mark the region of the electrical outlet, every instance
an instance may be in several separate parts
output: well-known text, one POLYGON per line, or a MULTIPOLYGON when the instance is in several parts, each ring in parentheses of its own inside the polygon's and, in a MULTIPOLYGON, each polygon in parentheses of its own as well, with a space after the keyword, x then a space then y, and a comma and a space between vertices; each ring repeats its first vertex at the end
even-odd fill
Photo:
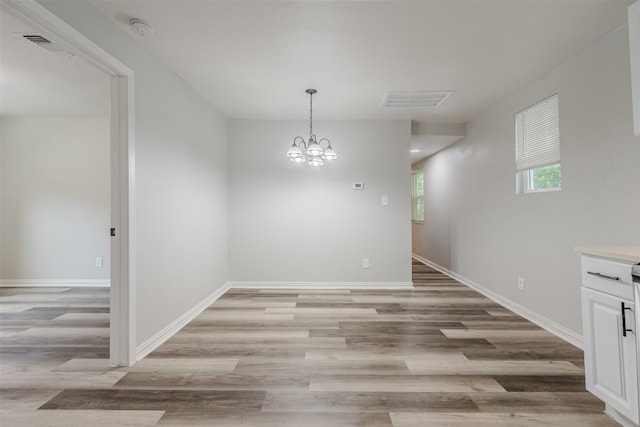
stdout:
POLYGON ((103 267, 103 258, 101 257, 97 257, 95 260, 95 266, 98 267, 103 267))
POLYGON ((368 258, 363 258, 362 261, 362 268, 364 269, 368 269, 370 267, 370 263, 368 258))
POLYGON ((518 281, 517 284, 518 290, 523 291, 524 291, 525 287, 525 282, 524 278, 520 277, 518 277, 518 281))

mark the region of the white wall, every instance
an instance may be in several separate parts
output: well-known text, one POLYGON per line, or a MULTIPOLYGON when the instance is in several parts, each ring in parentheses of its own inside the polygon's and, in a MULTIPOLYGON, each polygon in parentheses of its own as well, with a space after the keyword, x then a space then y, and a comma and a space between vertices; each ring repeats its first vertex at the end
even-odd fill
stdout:
POLYGON ((296 135, 305 135, 309 123, 302 121, 257 121, 238 120, 230 122, 230 268, 233 281, 261 282, 368 283, 409 283, 411 279, 410 250, 410 121, 321 121, 314 123, 318 136, 329 138, 340 158, 319 169, 290 162, 284 155, 296 135), (351 184, 356 181, 364 182, 364 190, 353 190, 351 184), (370 270, 362 269, 362 258, 370 258, 370 270), (389 197, 389 206, 380 205, 383 194, 389 197))
POLYGON ((3 282, 22 281, 51 281, 68 280, 88 282, 109 280, 109 258, 110 250, 108 233, 110 221, 109 118, 90 118, 53 117, 47 118, 4 118, 0 119, 0 149, 1 153, 0 180, 0 278, 3 282), (103 257, 103 267, 96 268, 96 257, 103 257))
POLYGON ((41 1, 42 5, 89 38, 135 72, 135 183, 137 232, 136 237, 136 307, 137 345, 142 344, 184 314, 226 283, 228 275, 227 190, 227 124, 217 111, 178 76, 157 60, 89 2, 65 1, 41 1))
POLYGON ((633 136, 628 43, 626 27, 609 35, 590 48, 569 60, 535 84, 509 97, 481 114, 467 125, 467 138, 424 161, 425 185, 425 224, 413 224, 413 248, 414 252, 471 280, 512 301, 516 302, 577 334, 581 333, 579 256, 574 250, 575 245, 640 245, 640 166, 640 140, 633 136), (562 170, 562 191, 537 194, 515 194, 514 153, 514 113, 556 92, 559 93, 560 135, 562 170), (517 276, 525 277, 525 292, 517 291, 517 276))

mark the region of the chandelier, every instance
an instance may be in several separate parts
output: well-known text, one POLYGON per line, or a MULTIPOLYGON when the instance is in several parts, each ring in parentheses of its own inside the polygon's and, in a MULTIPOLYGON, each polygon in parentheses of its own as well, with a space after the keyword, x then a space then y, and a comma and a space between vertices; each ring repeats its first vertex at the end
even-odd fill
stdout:
POLYGON ((301 163, 306 161, 308 165, 317 167, 325 165, 325 160, 331 160, 339 158, 331 145, 330 141, 326 137, 318 140, 313 132, 312 117, 312 97, 318 91, 314 89, 307 89, 306 92, 310 97, 310 110, 309 139, 307 143, 301 136, 295 137, 291 146, 287 152, 286 155, 290 160, 297 163, 301 163), (321 147, 323 142, 328 143, 326 148, 321 147))

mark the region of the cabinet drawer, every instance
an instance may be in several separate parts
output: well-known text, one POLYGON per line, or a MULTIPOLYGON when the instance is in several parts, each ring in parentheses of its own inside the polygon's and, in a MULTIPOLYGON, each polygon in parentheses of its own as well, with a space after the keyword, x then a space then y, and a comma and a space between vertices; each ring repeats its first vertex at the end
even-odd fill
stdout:
POLYGON ((632 265, 630 264, 586 256, 582 256, 582 282, 583 286, 623 298, 633 300, 633 291, 631 273, 632 265))

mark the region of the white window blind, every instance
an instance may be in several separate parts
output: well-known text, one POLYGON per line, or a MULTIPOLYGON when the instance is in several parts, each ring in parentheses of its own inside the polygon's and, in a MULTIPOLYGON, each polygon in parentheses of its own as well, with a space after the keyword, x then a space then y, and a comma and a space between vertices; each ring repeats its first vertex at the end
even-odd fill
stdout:
POLYGON ((560 163, 559 134, 558 99, 558 93, 517 113, 515 117, 516 123, 516 172, 560 163))

